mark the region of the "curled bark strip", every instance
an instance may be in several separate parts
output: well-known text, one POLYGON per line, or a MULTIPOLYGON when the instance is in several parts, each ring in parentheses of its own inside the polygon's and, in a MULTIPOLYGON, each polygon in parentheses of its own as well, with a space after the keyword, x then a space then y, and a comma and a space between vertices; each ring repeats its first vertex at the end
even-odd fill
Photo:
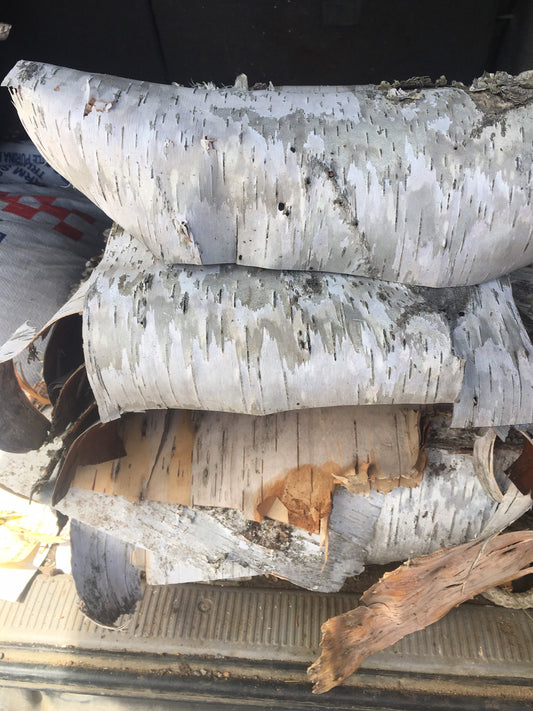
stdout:
POLYGON ((436 287, 481 283, 533 262, 533 209, 528 177, 533 166, 531 88, 508 76, 476 85, 473 92, 459 87, 418 88, 414 91, 365 87, 301 87, 248 91, 243 83, 232 89, 166 86, 78 71, 21 60, 5 79, 25 128, 50 164, 164 261, 194 264, 232 263, 269 268, 332 271, 436 287))
POLYGON ((364 593, 357 608, 327 621, 322 627, 321 656, 307 671, 315 693, 322 693, 338 685, 354 672, 367 657, 393 644, 408 634, 424 628, 441 618, 455 606, 479 594, 485 590, 523 576, 533 571, 533 531, 520 531, 505 534, 476 543, 468 543, 451 548, 440 550, 433 554, 410 561, 384 577, 364 593))
POLYGON ((130 563, 133 546, 114 537, 85 525, 73 519, 71 523, 72 569, 77 592, 81 600, 83 612, 93 621, 100 625, 115 628, 116 621, 123 615, 132 614, 138 601, 142 598, 140 572, 130 563))
POLYGON ((69 423, 73 422, 95 401, 87 379, 85 366, 82 364, 67 378, 63 387, 60 391, 52 415, 52 426, 51 435, 52 437, 63 432, 69 423))
POLYGON ((521 493, 525 495, 529 494, 533 494, 533 445, 527 435, 522 432, 525 439, 524 444, 524 448, 519 458, 510 466, 506 472, 513 483, 521 493))
POLYGON ((494 476, 493 461, 494 446, 497 434, 493 429, 489 429, 485 434, 476 437, 474 444, 473 453, 474 469, 486 495, 493 499, 496 503, 501 503, 504 497, 504 492, 502 492, 494 476))
POLYGON ((126 452, 119 434, 119 421, 103 424, 98 422, 86 430, 83 436, 78 436, 69 449, 55 485, 52 501, 53 506, 66 494, 77 467, 86 464, 96 464, 125 456, 126 452))
POLYGON ((496 587, 482 592, 482 596, 496 605, 510 609, 525 609, 533 607, 533 588, 524 592, 518 593, 509 591, 504 588, 496 587))

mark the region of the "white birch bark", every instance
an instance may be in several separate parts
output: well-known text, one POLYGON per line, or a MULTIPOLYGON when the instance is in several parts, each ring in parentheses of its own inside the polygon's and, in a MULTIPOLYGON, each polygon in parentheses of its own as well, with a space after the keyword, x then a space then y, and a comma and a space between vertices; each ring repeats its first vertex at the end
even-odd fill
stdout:
POLYGON ((88 376, 104 422, 125 412, 165 408, 214 410, 258 415, 295 409, 344 405, 454 403, 454 427, 494 426, 533 421, 533 346, 520 320, 507 279, 470 287, 436 290, 339 275, 265 271, 233 266, 211 267, 182 267, 160 263, 142 244, 119 228, 112 230, 103 261, 92 274, 84 309, 84 344, 88 376))
POLYGON ((23 124, 47 161, 115 220, 165 261, 195 264, 232 263, 278 269, 310 269, 353 274, 428 286, 472 284, 492 279, 533 261, 533 206, 531 198, 533 121, 531 73, 478 83, 471 92, 458 87, 425 89, 408 93, 371 87, 297 87, 275 90, 211 89, 158 85, 22 61, 5 78, 23 124))
MULTIPOLYGON (((455 320, 452 338, 455 355, 465 360, 464 377, 460 400, 454 405, 453 426, 465 428, 472 426, 485 427, 508 425, 533 422, 533 345, 521 319, 515 303, 508 278, 492 282, 484 283, 469 292, 467 308, 460 311, 455 320)), ((448 291, 451 299, 457 296, 457 289, 448 291)))
POLYGON ((419 414, 414 410, 396 407, 369 406, 322 408, 256 417, 230 413, 157 410, 123 416, 113 435, 123 443, 123 454, 118 458, 95 464, 94 451, 103 451, 95 434, 108 443, 110 435, 103 432, 101 423, 82 433, 67 454, 58 475, 53 501, 58 502, 71 486, 121 496, 133 501, 144 499, 187 505, 238 509, 253 521, 266 515, 290 524, 287 508, 283 518, 274 517, 265 502, 284 495, 291 499, 291 518, 307 519, 299 507, 311 507, 311 500, 327 511, 334 486, 341 481, 358 493, 368 493, 372 488, 385 493, 398 486, 417 486, 423 476, 425 458, 420 456, 419 414))
MULTIPOLYGON (((338 590, 346 577, 360 573, 367 564, 404 560, 439 548, 490 535, 504 528, 531 507, 531 496, 521 496, 511 484, 500 505, 486 495, 474 472, 474 457, 469 453, 457 454, 438 447, 427 450, 430 462, 421 485, 414 489, 397 488, 388 494, 373 492, 368 496, 352 494, 341 487, 336 491, 329 526, 329 550, 326 565, 318 534, 310 535, 298 528, 266 520, 261 524, 249 521, 238 511, 211 508, 189 507, 151 501, 129 502, 124 498, 73 488, 57 507, 60 511, 87 524, 141 548, 149 550, 154 557, 157 580, 173 579, 180 567, 193 570, 196 579, 214 580, 221 571, 228 571, 235 563, 241 576, 248 566, 250 573, 276 574, 306 588, 327 591, 338 590)), ((24 455, 4 455, 0 459, 3 472, 3 485, 20 494, 28 496, 33 484, 48 465, 46 453, 42 451, 24 455)), ((503 482, 502 471, 519 453, 511 449, 503 453, 494 466, 498 480, 503 482)), ((36 496, 44 503, 49 503, 52 485, 36 496)), ((50 447, 49 456, 53 456, 54 447, 50 447)))
POLYGON ((265 519, 262 525, 247 521, 239 511, 197 507, 193 508, 147 501, 129 502, 122 498, 73 488, 57 506, 62 512, 128 542, 151 551, 158 561, 158 575, 161 580, 181 564, 193 566, 206 579, 212 579, 217 568, 223 561, 232 561, 264 574, 273 573, 307 589, 331 592, 339 589, 345 578, 362 572, 364 565, 402 560, 495 533, 488 523, 497 518, 497 530, 503 529, 531 506, 531 497, 513 493, 514 507, 506 499, 499 505, 486 495, 474 474, 473 458, 470 454, 457 455, 441 450, 429 450, 430 465, 420 486, 414 489, 397 488, 388 494, 373 492, 368 496, 351 494, 342 487, 336 493, 329 525, 329 546, 327 562, 317 534, 310 535, 297 528, 265 519))
POLYGON ((265 271, 236 266, 184 267, 160 263, 128 234, 117 228, 110 237, 104 260, 92 274, 84 309, 83 337, 87 372, 103 422, 117 417, 123 412, 166 408, 212 410, 258 415, 297 409, 349 405, 453 402, 459 397, 464 363, 453 355, 448 320, 423 293, 407 286, 342 275, 265 271))

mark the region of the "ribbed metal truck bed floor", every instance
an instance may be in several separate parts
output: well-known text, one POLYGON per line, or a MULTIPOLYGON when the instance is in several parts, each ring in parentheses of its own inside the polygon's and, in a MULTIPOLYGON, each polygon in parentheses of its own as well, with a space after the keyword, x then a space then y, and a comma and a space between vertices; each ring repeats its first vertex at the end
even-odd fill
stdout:
MULTIPOLYGON (((72 577, 64 575, 50 577, 36 576, 23 603, 0 602, 0 684, 6 694, 6 687, 46 690, 53 694, 68 691, 112 695, 118 703, 121 696, 131 697, 124 708, 134 708, 132 698, 151 699, 149 707, 172 700, 179 705, 167 708, 358 709, 376 708, 489 709, 533 708, 533 613, 472 604, 464 605, 427 629, 404 638, 393 647, 368 659, 359 672, 342 686, 322 696, 313 696, 304 670, 319 654, 320 626, 326 619, 356 606, 358 597, 351 594, 324 595, 291 589, 252 588, 196 584, 146 588, 144 599, 124 629, 112 630, 95 625, 80 613, 72 577)), ((104 699, 92 708, 103 708, 104 699)))

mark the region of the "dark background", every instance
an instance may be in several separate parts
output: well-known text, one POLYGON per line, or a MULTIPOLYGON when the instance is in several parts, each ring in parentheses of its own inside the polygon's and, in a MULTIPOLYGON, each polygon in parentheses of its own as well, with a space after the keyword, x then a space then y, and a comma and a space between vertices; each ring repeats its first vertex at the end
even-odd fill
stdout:
MULTIPOLYGON (((236 74, 247 73, 250 84, 271 81, 276 84, 362 84, 427 75, 469 82, 484 71, 504 70, 514 73, 533 67, 533 0, 471 0, 440 2, 425 0, 225 0, 136 0, 122 1, 84 0, 38 0, 3 0, 0 19, 13 25, 9 40, 0 43, 0 72, 3 77, 18 59, 37 60, 85 70, 166 83, 173 81, 187 85, 193 82, 212 81, 218 84, 233 84, 236 74)), ((7 138, 20 129, 6 89, 0 91, 0 137, 7 138)))

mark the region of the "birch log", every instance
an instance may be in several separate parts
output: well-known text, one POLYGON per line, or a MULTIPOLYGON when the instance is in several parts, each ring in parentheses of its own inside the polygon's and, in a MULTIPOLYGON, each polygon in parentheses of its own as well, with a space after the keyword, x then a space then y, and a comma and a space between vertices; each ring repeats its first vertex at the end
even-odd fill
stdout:
POLYGON ((471 91, 456 87, 405 91, 372 87, 297 87, 274 90, 215 89, 166 86, 82 72, 21 60, 5 78, 24 126, 50 164, 164 261, 197 264, 229 263, 270 268, 330 271, 436 287, 481 283, 533 262, 533 207, 531 198, 533 77, 529 71, 515 78, 503 73, 476 82, 471 91))
POLYGON ((259 415, 287 410, 342 405, 456 403, 454 426, 491 426, 533 421, 533 346, 519 318, 507 280, 492 282, 479 286, 435 290, 332 274, 264 271, 235 266, 209 267, 184 267, 163 264, 133 237, 116 227, 111 233, 103 260, 92 274, 84 309, 84 347, 88 376, 104 422, 126 412, 162 408, 214 410, 259 415), (463 360, 468 368, 464 377, 463 360))
MULTIPOLYGON (((198 576, 210 579, 222 563, 231 561, 262 573, 273 573, 308 589, 329 592, 338 590, 346 578, 360 573, 367 564, 404 560, 448 546, 489 536, 503 529, 531 507, 531 497, 521 495, 512 484, 499 505, 488 497, 474 474, 473 456, 469 454, 455 455, 444 450, 428 450, 430 463, 420 486, 412 489, 398 488, 386 495, 372 491, 369 496, 352 494, 342 487, 337 490, 329 523, 329 547, 326 559, 317 534, 310 535, 298 528, 265 519, 262 524, 249 521, 237 510, 181 506, 148 501, 130 502, 123 498, 72 487, 57 507, 64 513, 130 543, 149 549, 159 562, 159 582, 165 582, 165 575, 175 581, 175 571, 181 563, 195 568, 198 576)), ((505 456, 512 459, 517 454, 510 451, 505 456)), ((506 465, 505 459, 498 463, 499 467, 506 465)))
POLYGON ((83 334, 87 372, 103 422, 116 417, 123 412, 163 408, 213 410, 258 415, 301 408, 372 404, 402 404, 452 402, 459 397, 464 363, 453 355, 448 323, 444 315, 434 310, 429 300, 410 287, 339 275, 265 271, 236 266, 182 267, 157 261, 128 234, 118 229, 111 238, 105 258, 93 273, 85 302, 83 334))
POLYGON ((399 486, 417 486, 422 479, 427 458, 420 444, 418 412, 403 408, 367 407, 341 407, 282 413, 263 417, 254 417, 224 413, 157 410, 146 413, 124 415, 119 421, 95 425, 82 434, 70 448, 56 480, 52 504, 56 505, 72 486, 124 497, 131 501, 151 500, 195 506, 239 509, 250 520, 260 520, 266 516, 315 532, 325 529, 331 508, 332 490, 341 483, 353 492, 368 494, 372 488, 386 493, 399 486), (118 444, 123 450, 117 459, 104 461, 118 444), (95 452, 102 455, 96 463, 95 452))
MULTIPOLYGON (((260 524, 249 520, 238 511, 233 510, 183 506, 146 500, 133 502, 121 497, 72 488, 56 508, 68 515, 133 545, 149 550, 155 561, 153 583, 211 580, 236 568, 239 574, 273 573, 306 588, 332 592, 339 589, 346 578, 360 573, 367 564, 403 560, 447 546, 489 536, 503 529, 531 507, 531 497, 521 495, 512 484, 499 505, 485 493, 474 472, 474 458, 468 453, 457 455, 440 447, 428 449, 430 462, 420 486, 413 489, 398 488, 386 495, 372 491, 369 496, 352 494, 341 486, 335 493, 329 525, 329 550, 326 565, 318 534, 311 535, 298 528, 267 520, 260 524)), ((2 485, 27 497, 33 485, 46 469, 60 442, 56 442, 48 448, 25 455, 1 455, 2 485)), ((505 481, 501 471, 519 453, 511 449, 495 465, 499 481, 505 481)), ((49 486, 37 495, 42 502, 49 503, 52 490, 49 486)))

